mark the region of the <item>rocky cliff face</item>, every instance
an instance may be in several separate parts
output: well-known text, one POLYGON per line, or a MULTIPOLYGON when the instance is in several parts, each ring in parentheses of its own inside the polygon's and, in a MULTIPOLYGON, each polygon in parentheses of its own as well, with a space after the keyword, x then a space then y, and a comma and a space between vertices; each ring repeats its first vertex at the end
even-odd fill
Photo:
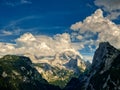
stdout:
POLYGON ((101 43, 99 47, 96 51, 93 59, 93 63, 89 72, 89 76, 90 75, 87 80, 87 82, 85 88, 85 89, 90 90, 120 90, 120 74, 119 76, 120 68, 120 51, 115 48, 112 46, 107 42, 103 43, 101 43))
POLYGON ((75 82, 72 79, 66 87, 65 90, 120 90, 120 74, 119 76, 120 72, 120 51, 115 48, 108 43, 109 42, 105 42, 100 44, 98 49, 96 50, 93 60, 93 62, 89 70, 82 75, 81 75, 79 79, 76 80, 76 84, 72 85, 71 83, 75 82))
POLYGON ((50 90, 48 89, 53 90, 59 90, 59 88, 48 84, 48 82, 44 79, 42 77, 34 67, 29 58, 21 56, 9 55, 8 55, 4 56, 4 57, 0 59, 0 90, 50 90))

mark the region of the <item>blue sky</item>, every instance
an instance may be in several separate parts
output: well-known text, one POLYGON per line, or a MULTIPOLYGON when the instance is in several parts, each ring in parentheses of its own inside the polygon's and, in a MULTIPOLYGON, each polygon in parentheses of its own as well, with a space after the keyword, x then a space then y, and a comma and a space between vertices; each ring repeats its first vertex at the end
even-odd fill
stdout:
POLYGON ((1 1, 0 2, 0 12, 1 10, 0 17, 0 29, 2 29, 4 28, 9 31, 9 29, 13 29, 14 30, 16 28, 26 29, 26 31, 22 31, 24 32, 28 32, 27 30, 33 28, 38 29, 33 33, 48 34, 54 34, 58 33, 69 32, 69 30, 68 30, 71 25, 72 24, 77 21, 83 20, 85 17, 89 15, 95 11, 96 7, 93 7, 93 2, 91 3, 92 0, 55 0, 27 0, 30 2, 26 3, 21 3, 21 1, 19 0, 3 0, 1 1), (12 23, 14 23, 14 25, 12 26, 8 26, 12 23), (90 6, 91 4, 91 8, 90 6))
MULTIPOLYGON (((90 31, 90 34, 87 30, 85 33, 81 33, 81 29, 82 28, 83 29, 84 27, 76 28, 80 30, 80 31, 71 30, 71 25, 75 24, 77 22, 84 22, 85 18, 92 15, 97 9, 101 9, 103 12, 103 16, 108 18, 110 21, 114 23, 118 26, 119 22, 120 8, 119 0, 112 1, 108 0, 105 1, 103 0, 60 0, 0 0, 0 42, 16 43, 14 41, 15 39, 20 37, 23 34, 27 32, 29 32, 33 34, 34 35, 44 35, 52 37, 57 34, 67 33, 71 35, 75 32, 80 34, 76 36, 80 36, 84 37, 81 41, 81 39, 72 39, 72 42, 82 42, 82 43, 86 40, 91 40, 95 41, 100 36, 99 33, 101 32, 95 32, 96 34, 95 33, 90 31), (88 33, 93 36, 89 38, 87 37, 86 39, 85 36, 89 34, 88 33), (110 6, 113 5, 112 7, 110 6)), ((89 55, 87 56, 92 56, 97 46, 95 45, 93 45, 89 46, 88 44, 84 44, 84 48, 80 49, 81 53, 86 55, 87 54, 89 55), (92 51, 89 49, 93 49, 92 51)))

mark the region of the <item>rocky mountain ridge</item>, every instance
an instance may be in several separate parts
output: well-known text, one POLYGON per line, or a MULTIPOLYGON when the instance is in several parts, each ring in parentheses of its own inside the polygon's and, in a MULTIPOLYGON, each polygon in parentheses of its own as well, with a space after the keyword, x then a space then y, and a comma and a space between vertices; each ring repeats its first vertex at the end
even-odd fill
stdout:
POLYGON ((120 90, 120 74, 119 76, 120 68, 120 51, 118 50, 112 46, 107 42, 102 42, 104 43, 100 43, 99 47, 96 51, 94 56, 92 65, 91 65, 90 69, 83 73, 85 74, 81 75, 80 75, 79 79, 72 79, 68 84, 65 89, 66 90, 120 90))
MULTIPOLYGON (((44 75, 50 75, 49 73, 52 73, 52 76, 50 76, 50 80, 53 75, 54 75, 55 80, 56 80, 60 78, 67 83, 66 87, 62 89, 63 90, 120 90, 120 74, 119 76, 120 68, 120 51, 115 48, 112 46, 107 42, 102 42, 104 43, 100 43, 99 47, 96 51, 94 56, 92 64, 89 69, 86 69, 83 74, 82 72, 79 77, 80 78, 73 78, 72 77, 73 73, 71 71, 70 73, 70 69, 76 71, 78 70, 76 68, 79 58, 80 60, 79 56, 75 55, 74 56, 72 52, 67 52, 57 55, 56 55, 55 59, 59 59, 64 60, 68 63, 63 63, 55 62, 55 63, 53 68, 49 61, 48 63, 32 63, 29 58, 23 56, 7 55, 0 59, 0 90, 45 90, 61 90, 59 87, 54 86, 49 84, 44 78, 43 80, 43 75, 38 72, 37 68, 44 71, 44 72, 48 72, 48 73, 44 73, 44 75), (55 66, 59 65, 62 64, 63 66, 59 68, 55 66), (66 77, 68 77, 72 78, 69 82, 68 81, 66 77), (63 58, 66 58, 70 60, 67 60, 67 61, 63 58), (69 69, 69 73, 67 70, 67 69, 69 69)), ((57 81, 53 83, 56 83, 58 84, 62 82, 57 81)), ((85 65, 83 64, 79 64, 80 65, 85 65)), ((54 57, 49 57, 52 58, 54 57)))

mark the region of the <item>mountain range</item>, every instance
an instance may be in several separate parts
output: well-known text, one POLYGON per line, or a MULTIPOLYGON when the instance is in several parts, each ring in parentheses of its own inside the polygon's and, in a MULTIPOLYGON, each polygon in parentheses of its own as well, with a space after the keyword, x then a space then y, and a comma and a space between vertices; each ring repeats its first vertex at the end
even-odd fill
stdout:
POLYGON ((119 76, 120 68, 120 51, 112 46, 107 42, 102 42, 99 46, 95 53, 92 64, 91 65, 87 62, 85 62, 79 54, 74 52, 74 50, 66 50, 62 52, 58 53, 54 56, 40 56, 40 57, 27 53, 22 56, 11 55, 7 55, 1 58, 0 61, 0 90, 62 90, 111 90, 120 90, 120 74, 119 76))

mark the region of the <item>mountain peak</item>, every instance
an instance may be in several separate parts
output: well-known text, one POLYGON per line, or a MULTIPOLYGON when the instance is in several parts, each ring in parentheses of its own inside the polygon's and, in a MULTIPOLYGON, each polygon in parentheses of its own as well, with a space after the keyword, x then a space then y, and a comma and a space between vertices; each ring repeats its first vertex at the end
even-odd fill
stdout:
MULTIPOLYGON (((101 63, 105 63, 106 61, 105 62, 106 58, 112 57, 111 58, 112 58, 117 55, 119 51, 111 45, 110 46, 109 42, 103 42, 99 44, 99 48, 96 50, 93 60, 92 67, 97 68, 101 63)), ((111 60, 112 60, 113 59, 111 59, 111 60)), ((110 60, 109 61, 110 63, 110 60)))
POLYGON ((111 46, 109 42, 101 42, 99 45, 100 48, 113 47, 112 44, 111 46))

